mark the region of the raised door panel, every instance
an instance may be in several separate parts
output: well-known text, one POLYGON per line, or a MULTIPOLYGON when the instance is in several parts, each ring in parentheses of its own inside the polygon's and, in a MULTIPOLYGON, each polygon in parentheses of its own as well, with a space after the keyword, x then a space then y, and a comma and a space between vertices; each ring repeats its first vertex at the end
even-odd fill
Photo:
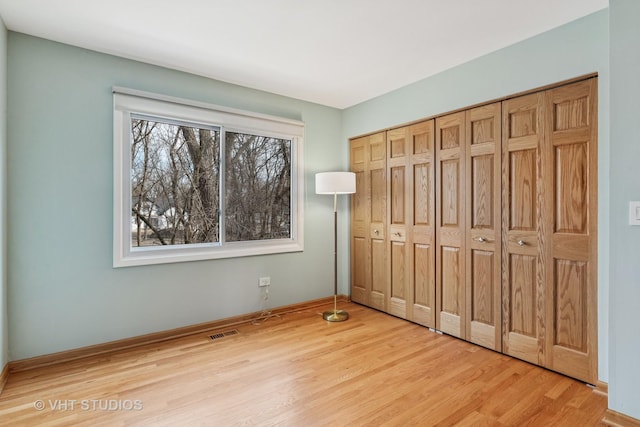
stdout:
POLYGON ((503 327, 505 331, 503 345, 503 352, 512 356, 537 364, 541 355, 540 336, 540 315, 537 304, 541 303, 538 284, 538 257, 533 255, 527 255, 515 253, 511 253, 506 264, 510 270, 504 273, 508 281, 503 288, 503 298, 505 302, 503 317, 503 327))
POLYGON ((435 141, 434 128, 434 119, 409 126, 408 133, 410 154, 407 165, 411 168, 409 188, 410 192, 407 202, 407 207, 410 211, 412 220, 408 225, 412 252, 409 256, 410 268, 409 287, 411 295, 409 299, 412 304, 407 310, 408 318, 416 323, 433 328, 436 326, 435 285, 435 254, 434 250, 435 234, 435 200, 434 196, 435 184, 434 145, 435 141))
POLYGON ((351 297, 353 301, 364 304, 368 304, 368 296, 370 292, 369 287, 367 271, 366 267, 368 263, 367 258, 367 244, 366 239, 358 236, 352 236, 351 243, 351 260, 352 264, 351 279, 351 297))
POLYGON ((387 262, 386 257, 386 243, 384 239, 376 238, 371 238, 371 267, 372 271, 371 278, 371 288, 369 296, 369 306, 381 310, 385 310, 386 304, 387 285, 386 278, 386 266, 387 262))
POLYGON ((386 171, 383 167, 376 169, 369 170, 369 180, 371 184, 371 188, 370 193, 371 197, 370 202, 370 222, 374 225, 378 225, 383 228, 386 218, 386 171))
POLYGON ((435 257, 432 244, 413 243, 413 285, 412 289, 413 293, 413 310, 411 320, 428 327, 435 328, 435 272, 434 265, 435 257))
POLYGON ((553 304, 548 305, 546 313, 548 358, 546 367, 593 384, 597 381, 597 270, 596 230, 597 218, 597 79, 590 79, 585 81, 546 91, 546 130, 549 141, 547 154, 544 161, 551 178, 545 182, 545 192, 551 195, 545 204, 546 237, 550 243, 547 248, 547 254, 549 268, 546 273, 547 294, 553 295, 553 304))
POLYGON ((538 93, 507 100, 502 103, 503 128, 502 145, 502 321, 502 352, 536 364, 545 364, 545 326, 544 311, 547 304, 544 283, 545 262, 543 233, 544 225, 541 219, 545 197, 542 186, 543 172, 541 162, 544 145, 544 94, 538 93))
POLYGON ((435 221, 436 249, 436 328, 450 335, 466 339, 466 297, 465 286, 466 269, 465 254, 466 242, 464 237, 466 218, 465 202, 466 174, 465 144, 466 128, 465 112, 460 112, 435 119, 435 145, 436 183, 435 187, 436 211, 435 221))
POLYGON ((434 169, 431 159, 413 163, 413 214, 414 218, 413 227, 424 227, 433 228, 433 205, 434 201, 433 194, 433 184, 434 186, 433 173, 434 169))
POLYGON ((501 128, 501 103, 495 103, 466 111, 466 234, 466 326, 467 340, 494 350, 501 350, 501 240, 501 128))
POLYGON ((368 137, 369 152, 368 161, 368 165, 369 169, 376 169, 385 167, 386 157, 386 143, 385 132, 381 132, 376 134, 375 134, 368 137))
POLYGON ((386 220, 386 167, 380 167, 369 171, 371 189, 370 194, 370 219, 369 229, 370 245, 369 243, 370 253, 371 287, 368 299, 369 306, 381 310, 386 310, 386 294, 388 296, 386 267, 387 263, 387 258, 385 234, 386 220))
POLYGON ((438 329, 448 334, 461 337, 463 328, 461 320, 463 314, 464 302, 463 298, 464 294, 461 277, 462 276, 461 265, 462 258, 459 247, 443 246, 440 246, 440 284, 440 298, 439 325, 438 329))
POLYGON ((389 312, 394 315, 402 318, 406 317, 406 289, 404 285, 406 281, 406 271, 405 266, 406 262, 406 246, 405 242, 400 242, 392 240, 390 244, 391 260, 391 289, 389 305, 389 312))
POLYGON ((440 161, 440 168, 441 172, 440 177, 440 191, 439 195, 442 203, 440 211, 441 217, 441 226, 453 228, 458 228, 461 223, 461 210, 463 206, 461 202, 460 193, 462 190, 460 179, 462 171, 461 168, 461 159, 457 158, 440 161))
POLYGON ((393 166, 389 168, 390 186, 390 223, 399 226, 406 224, 405 217, 405 198, 406 200, 405 183, 406 168, 403 164, 402 166, 393 166))

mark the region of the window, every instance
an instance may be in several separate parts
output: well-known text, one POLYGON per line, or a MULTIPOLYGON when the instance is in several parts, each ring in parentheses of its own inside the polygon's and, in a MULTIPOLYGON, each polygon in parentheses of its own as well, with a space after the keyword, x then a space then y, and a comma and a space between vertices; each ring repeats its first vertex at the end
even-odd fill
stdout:
POLYGON ((299 251, 303 249, 302 223, 303 191, 302 143, 304 130, 301 122, 118 88, 114 88, 114 267, 220 258, 299 251))

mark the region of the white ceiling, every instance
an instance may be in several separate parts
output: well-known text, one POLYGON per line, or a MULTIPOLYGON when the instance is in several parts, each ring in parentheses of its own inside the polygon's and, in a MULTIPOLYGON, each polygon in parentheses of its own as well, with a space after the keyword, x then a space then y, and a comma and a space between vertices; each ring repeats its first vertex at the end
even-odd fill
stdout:
POLYGON ((607 7, 609 0, 0 0, 0 13, 8 29, 98 51, 159 65, 278 94, 339 108, 344 108, 372 98, 607 7))

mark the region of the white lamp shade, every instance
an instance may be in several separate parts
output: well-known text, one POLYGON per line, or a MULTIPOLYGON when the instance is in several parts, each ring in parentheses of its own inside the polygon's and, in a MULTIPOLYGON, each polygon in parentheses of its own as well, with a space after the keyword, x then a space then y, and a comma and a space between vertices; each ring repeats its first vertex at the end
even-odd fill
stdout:
POLYGON ((350 194, 356 192, 356 177, 354 172, 324 172, 315 174, 316 186, 316 194, 350 194))

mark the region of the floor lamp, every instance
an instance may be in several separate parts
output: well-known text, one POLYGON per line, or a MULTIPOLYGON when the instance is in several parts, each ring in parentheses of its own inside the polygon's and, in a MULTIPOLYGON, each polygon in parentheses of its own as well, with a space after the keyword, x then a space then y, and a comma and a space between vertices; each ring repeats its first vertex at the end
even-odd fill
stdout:
POLYGON ((349 316, 346 311, 337 309, 337 194, 351 194, 356 192, 356 183, 355 174, 351 172, 325 172, 323 173, 317 173, 315 177, 316 181, 316 194, 326 194, 334 196, 334 290, 334 310, 323 312, 323 318, 328 321, 333 322, 338 322, 347 320, 349 316))

